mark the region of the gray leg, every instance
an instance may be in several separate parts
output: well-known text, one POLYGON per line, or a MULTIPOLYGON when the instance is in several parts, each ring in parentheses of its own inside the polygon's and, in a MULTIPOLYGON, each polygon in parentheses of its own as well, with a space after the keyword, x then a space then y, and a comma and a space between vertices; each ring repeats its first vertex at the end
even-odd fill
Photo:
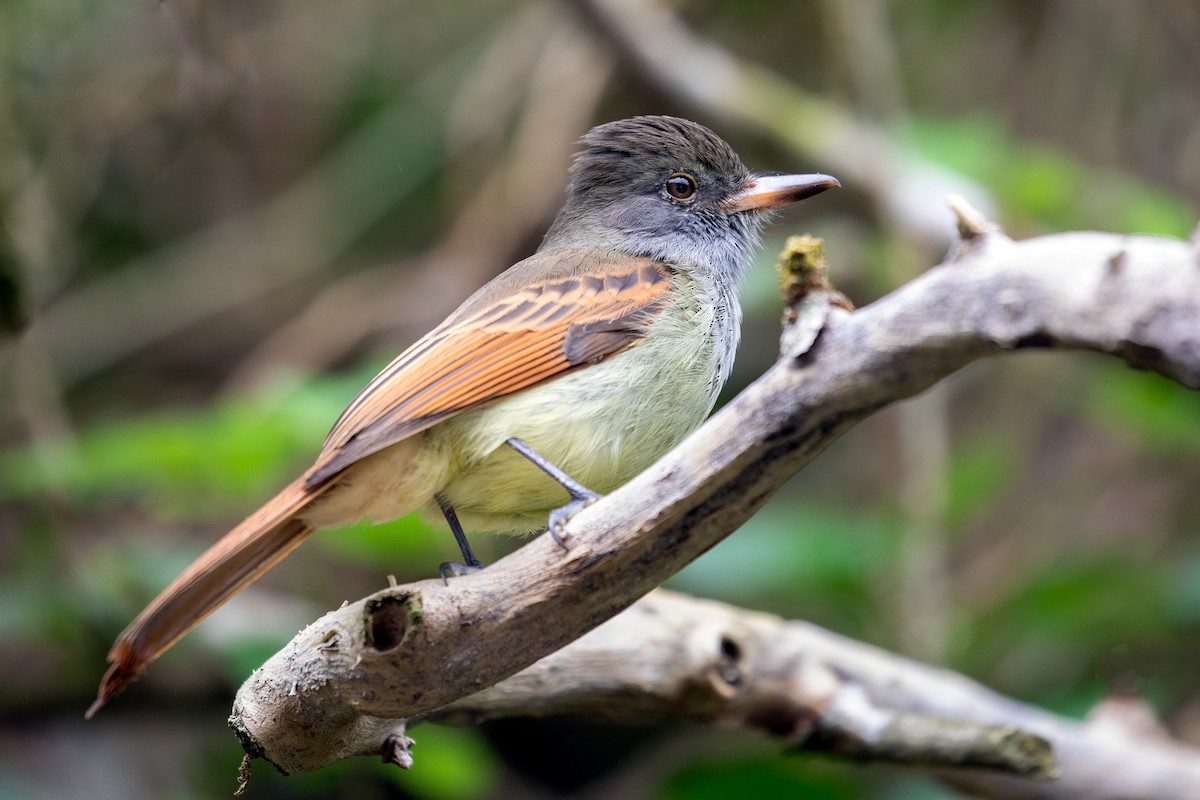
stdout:
POLYGON ((568 549, 561 537, 561 532, 564 526, 575 513, 599 499, 601 495, 588 489, 576 481, 520 439, 514 437, 507 440, 506 444, 511 447, 565 488, 572 499, 569 503, 550 512, 548 528, 550 535, 561 548, 568 549))

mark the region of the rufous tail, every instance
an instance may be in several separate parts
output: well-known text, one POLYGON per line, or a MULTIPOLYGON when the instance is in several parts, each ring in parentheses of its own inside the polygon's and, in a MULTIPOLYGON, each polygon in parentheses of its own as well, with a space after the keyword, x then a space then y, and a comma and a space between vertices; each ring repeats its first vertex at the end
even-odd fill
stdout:
POLYGON ((159 594, 119 636, 108 653, 109 668, 102 679, 96 699, 84 715, 89 719, 130 682, 138 678, 148 665, 207 616, 281 560, 312 533, 313 529, 296 517, 297 513, 323 492, 325 486, 312 491, 304 489, 304 477, 293 482, 274 498, 215 543, 159 594))

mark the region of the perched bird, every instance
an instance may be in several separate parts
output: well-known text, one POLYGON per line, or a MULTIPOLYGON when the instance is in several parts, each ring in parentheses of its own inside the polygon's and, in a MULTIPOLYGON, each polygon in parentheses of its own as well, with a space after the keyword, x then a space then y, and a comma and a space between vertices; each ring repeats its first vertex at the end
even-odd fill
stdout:
POLYGON ((708 415, 731 367, 740 333, 738 288, 759 239, 765 210, 797 201, 839 184, 826 174, 754 176, 728 144, 700 124, 665 116, 643 116, 598 126, 585 135, 570 171, 566 202, 536 252, 480 288, 441 324, 408 348, 367 385, 337 420, 313 466, 202 554, 121 633, 108 654, 110 664, 88 718, 180 637, 290 552, 316 529, 367 520, 388 521, 418 509, 444 517, 462 550, 464 565, 443 565, 443 575, 480 567, 462 530, 528 532, 549 526, 553 535, 574 510, 635 476, 683 438, 708 415))

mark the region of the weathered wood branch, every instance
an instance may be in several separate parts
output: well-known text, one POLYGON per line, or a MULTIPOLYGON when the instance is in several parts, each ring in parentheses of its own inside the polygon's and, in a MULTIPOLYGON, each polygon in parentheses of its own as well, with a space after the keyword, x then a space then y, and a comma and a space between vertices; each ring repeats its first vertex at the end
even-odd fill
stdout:
POLYGON ((987 767, 1036 778, 1050 777, 1056 771, 1049 744, 1039 736, 1014 729, 1013 714, 996 714, 997 696, 958 675, 911 662, 811 625, 658 589, 580 639, 501 683, 437 710, 419 721, 463 725, 504 717, 564 714, 611 717, 647 714, 757 730, 780 739, 785 747, 855 759, 946 767, 987 767))
POLYGON ((612 717, 651 714, 764 732, 792 750, 919 767, 980 796, 1010 798, 1192 798, 1200 785, 1200 753, 1133 726, 1107 723, 1102 715, 1081 723, 1011 700, 953 672, 912 661, 808 624, 658 589, 591 633, 507 680, 429 714, 422 720, 448 724, 474 724, 494 718, 564 714, 612 717))
POLYGON ((1193 387, 1200 386, 1200 254, 1196 243, 1155 237, 1076 232, 1015 243, 975 220, 959 205, 961 244, 945 263, 870 306, 850 313, 829 304, 816 311, 828 317, 808 353, 782 359, 687 440, 634 481, 578 514, 567 527, 568 552, 542 536, 487 569, 444 585, 433 580, 392 588, 328 614, 300 634, 241 687, 231 721, 250 754, 268 759, 285 772, 312 770, 348 755, 392 752, 404 760, 404 721, 420 720, 535 663, 624 609, 741 524, 784 482, 851 426, 883 406, 914 395, 974 360, 1021 348, 1064 348, 1105 352, 1193 387))

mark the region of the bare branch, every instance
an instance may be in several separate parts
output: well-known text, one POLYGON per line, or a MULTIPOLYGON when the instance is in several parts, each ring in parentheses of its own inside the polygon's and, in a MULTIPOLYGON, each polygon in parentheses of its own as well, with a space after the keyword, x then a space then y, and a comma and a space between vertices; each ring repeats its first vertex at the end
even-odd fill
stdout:
POLYGON ((1013 704, 962 677, 903 659, 809 625, 658 589, 604 625, 511 678, 430 714, 420 721, 464 725, 503 717, 571 714, 610 717, 652 714, 756 730, 781 740, 789 749, 833 754, 845 758, 947 768, 986 767, 1037 779, 1053 776, 1056 766, 1045 738, 1014 729, 1030 720, 1009 711, 1013 704), (943 692, 947 682, 958 691, 943 692))
POLYGON ((1165 238, 1074 232, 1016 243, 983 229, 948 261, 874 304, 853 313, 826 307, 826 325, 806 354, 780 361, 687 440, 634 481, 578 514, 567 527, 568 553, 542 536, 486 570, 454 580, 448 587, 432 580, 393 588, 327 615, 300 634, 241 687, 231 722, 249 751, 288 772, 314 769, 351 754, 378 753, 387 736, 404 735, 400 721, 417 719, 514 674, 612 617, 739 526, 786 480, 855 423, 887 404, 912 396, 974 360, 1012 350, 1035 347, 1091 350, 1117 356, 1137 368, 1152 369, 1192 387, 1200 385, 1200 261, 1195 245, 1165 238))

